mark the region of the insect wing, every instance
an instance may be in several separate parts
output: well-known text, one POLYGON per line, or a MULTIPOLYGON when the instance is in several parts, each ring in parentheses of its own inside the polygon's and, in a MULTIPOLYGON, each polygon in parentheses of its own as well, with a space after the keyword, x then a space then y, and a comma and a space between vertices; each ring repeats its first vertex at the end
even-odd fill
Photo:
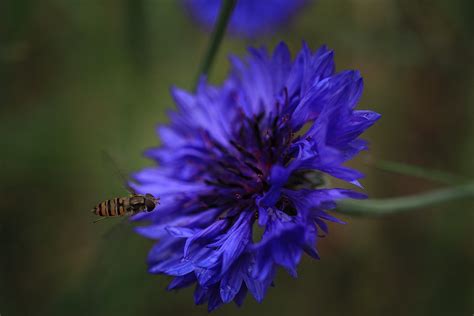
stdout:
POLYGON ((114 237, 116 236, 121 236, 125 233, 127 232, 128 228, 130 228, 130 224, 129 221, 128 216, 124 218, 121 218, 119 222, 115 224, 106 231, 102 236, 103 239, 107 241, 118 239, 114 237))
POLYGON ((129 187, 127 178, 116 162, 116 161, 108 151, 103 150, 102 153, 103 158, 105 162, 110 164, 114 170, 115 173, 119 178, 125 190, 131 193, 132 194, 136 194, 136 193, 130 185, 129 187))

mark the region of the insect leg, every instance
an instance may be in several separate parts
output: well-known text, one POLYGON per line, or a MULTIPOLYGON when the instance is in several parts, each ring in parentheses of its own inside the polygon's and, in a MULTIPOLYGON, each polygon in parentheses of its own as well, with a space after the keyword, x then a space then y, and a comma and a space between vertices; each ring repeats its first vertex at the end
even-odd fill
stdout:
POLYGON ((102 217, 92 222, 95 223, 96 223, 102 220, 108 219, 110 217, 104 217, 106 216, 102 217))

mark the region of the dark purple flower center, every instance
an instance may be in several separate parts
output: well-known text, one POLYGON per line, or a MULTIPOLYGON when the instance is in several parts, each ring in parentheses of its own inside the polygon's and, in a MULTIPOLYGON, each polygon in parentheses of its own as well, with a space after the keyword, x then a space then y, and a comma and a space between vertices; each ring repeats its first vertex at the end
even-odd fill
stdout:
MULTIPOLYGON (((215 187, 211 192, 200 197, 207 207, 218 207, 225 213, 231 216, 245 209, 255 209, 255 195, 261 195, 269 189, 270 185, 268 181, 271 169, 275 164, 286 165, 292 158, 290 146, 295 137, 288 124, 289 117, 262 113, 253 117, 248 117, 242 113, 235 120, 235 124, 240 126, 230 142, 230 146, 224 146, 208 136, 209 143, 212 148, 213 164, 206 172, 205 184, 215 187)), ((296 210, 289 199, 283 197, 277 202, 277 207, 291 215, 296 215, 296 210)))

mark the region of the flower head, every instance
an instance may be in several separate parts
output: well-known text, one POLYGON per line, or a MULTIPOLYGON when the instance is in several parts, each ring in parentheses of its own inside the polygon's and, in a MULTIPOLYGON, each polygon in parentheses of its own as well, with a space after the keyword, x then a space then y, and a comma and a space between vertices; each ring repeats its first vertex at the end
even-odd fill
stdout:
POLYGON ((174 276, 168 289, 178 289, 196 283, 194 300, 198 304, 208 302, 209 311, 232 300, 240 305, 248 291, 258 301, 262 301, 279 265, 296 277, 296 268, 304 252, 315 258, 319 257, 316 248, 317 237, 328 232, 327 221, 341 222, 325 211, 335 207, 335 200, 345 198, 364 198, 362 194, 350 190, 334 188, 321 188, 326 174, 357 185, 363 174, 342 165, 368 146, 358 136, 379 118, 379 114, 364 110, 355 110, 363 89, 362 79, 358 71, 334 72, 333 51, 323 47, 313 52, 305 44, 293 62, 286 44, 280 43, 271 55, 264 49, 251 49, 246 59, 231 58, 232 71, 228 79, 220 86, 212 86, 202 79, 194 95, 174 87, 172 94, 178 109, 170 114, 170 124, 159 128, 162 145, 147 152, 148 156, 157 162, 158 166, 146 169, 136 174, 134 188, 139 192, 160 196, 162 203, 154 212, 137 215, 135 219, 148 221, 150 225, 137 228, 140 234, 158 241, 148 254, 149 272, 174 276), (255 233, 259 229, 264 232, 260 238, 255 233))
MULTIPOLYGON (((271 31, 280 26, 286 25, 289 21, 309 0, 238 0, 229 24, 229 31, 234 34, 251 38, 271 31)), ((212 28, 218 17, 219 11, 223 1, 221 0, 183 0, 184 5, 192 17, 195 21, 209 30, 212 28)))

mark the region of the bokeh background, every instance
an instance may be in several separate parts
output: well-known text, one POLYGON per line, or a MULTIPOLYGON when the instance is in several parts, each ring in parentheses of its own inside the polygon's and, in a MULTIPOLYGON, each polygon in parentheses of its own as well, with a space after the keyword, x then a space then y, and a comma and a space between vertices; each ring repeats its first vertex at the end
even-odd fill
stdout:
MULTIPOLYGON (((142 155, 143 150, 160 142, 155 136, 155 124, 167 122, 166 111, 174 106, 168 92, 172 84, 190 89, 209 37, 192 23, 175 0, 137 0, 65 1, 1 0, 0 5, 0 206, 0 315, 207 315, 206 307, 194 307, 191 288, 175 293, 164 290, 169 278, 147 275, 145 260, 151 242, 133 234, 128 227, 112 220, 95 224, 89 211, 98 201, 125 193, 113 166, 101 153, 108 150, 122 170, 127 173, 150 164, 142 155)), ((365 78, 365 90, 361 106, 383 113, 383 119, 367 133, 372 149, 357 160, 356 165, 368 174, 363 183, 371 197, 385 197, 420 192, 441 186, 425 180, 379 171, 370 162, 386 159, 411 163, 472 178, 474 149, 474 1, 458 0, 319 0, 319 4, 306 8, 289 28, 267 38, 250 41, 226 38, 210 80, 219 83, 228 71, 227 54, 232 53, 242 55, 248 45, 273 45, 284 39, 295 54, 304 38, 313 49, 324 43, 335 49, 337 69, 358 68, 365 78)), ((296 281, 281 271, 263 303, 258 305, 250 296, 241 309, 229 304, 216 311, 215 315, 449 315, 471 315, 474 311, 474 216, 472 200, 462 200, 403 214, 374 219, 342 217, 348 225, 331 225, 331 234, 320 243, 321 261, 317 262, 304 258, 296 281)))

